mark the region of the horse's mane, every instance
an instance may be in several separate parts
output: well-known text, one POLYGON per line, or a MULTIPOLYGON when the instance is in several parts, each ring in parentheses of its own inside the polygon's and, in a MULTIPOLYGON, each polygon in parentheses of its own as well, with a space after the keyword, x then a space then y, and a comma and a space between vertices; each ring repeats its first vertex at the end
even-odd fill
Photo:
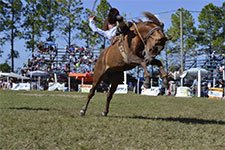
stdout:
POLYGON ((151 21, 157 25, 160 26, 162 26, 162 24, 157 17, 153 14, 149 12, 143 12, 144 16, 150 21, 151 21))

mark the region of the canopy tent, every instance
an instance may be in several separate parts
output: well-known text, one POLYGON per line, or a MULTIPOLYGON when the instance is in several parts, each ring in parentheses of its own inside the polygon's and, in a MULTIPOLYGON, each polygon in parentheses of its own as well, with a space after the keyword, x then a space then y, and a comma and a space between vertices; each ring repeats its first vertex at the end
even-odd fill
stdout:
POLYGON ((209 71, 203 68, 189 68, 191 69, 187 70, 187 75, 190 76, 196 76, 197 77, 198 76, 198 72, 200 71, 202 76, 204 76, 208 75, 209 71))
POLYGON ((195 68, 191 68, 185 71, 184 71, 182 75, 179 76, 182 78, 188 77, 187 78, 193 77, 197 77, 198 76, 198 72, 200 71, 202 76, 204 76, 208 75, 209 71, 203 68, 197 68, 199 67, 195 68))
MULTIPOLYGON (((38 90, 42 90, 44 88, 42 87, 41 86, 41 78, 48 77, 49 75, 49 73, 45 71, 37 70, 35 71, 31 71, 26 74, 29 76, 31 77, 29 78, 36 77, 37 77, 38 81, 37 79, 37 88, 38 90)), ((33 86, 31 84, 31 86, 33 90, 33 86)))
POLYGON ((202 96, 201 95, 201 80, 202 76, 207 76, 209 72, 209 71, 203 68, 198 67, 196 68, 190 68, 189 70, 185 71, 184 72, 180 77, 181 77, 181 86, 183 86, 183 78, 187 78, 186 77, 188 78, 197 79, 197 85, 198 93, 198 97, 202 96))
POLYGON ((91 83, 93 80, 93 74, 91 73, 74 73, 70 72, 69 75, 69 77, 75 77, 77 79, 82 81, 82 79, 84 83, 91 83))
POLYGON ((4 76, 2 77, 6 76, 4 77, 10 77, 24 80, 29 80, 30 78, 17 74, 12 72, 8 73, 6 73, 0 72, 0 76, 4 76))
POLYGON ((70 79, 71 77, 75 77, 76 79, 81 81, 81 84, 86 83, 92 83, 93 81, 93 73, 88 72, 86 73, 74 73, 70 72, 68 76, 68 91, 70 91, 70 79))
POLYGON ((33 77, 44 77, 49 75, 49 73, 44 71, 36 70, 37 71, 32 71, 27 73, 28 76, 33 77))
MULTIPOLYGON (((10 89, 12 89, 16 86, 11 87, 10 83, 10 79, 8 78, 14 78, 22 80, 22 83, 16 83, 22 85, 25 85, 27 83, 23 83, 23 80, 29 80, 30 78, 11 72, 10 73, 6 73, 0 72, 0 77, 7 78, 7 86, 8 84, 7 88, 10 89)), ((18 88, 22 86, 19 86, 17 85, 17 89, 18 88)), ((14 84, 15 84, 15 83, 11 83, 14 84)), ((28 85, 27 87, 29 87, 28 85)))

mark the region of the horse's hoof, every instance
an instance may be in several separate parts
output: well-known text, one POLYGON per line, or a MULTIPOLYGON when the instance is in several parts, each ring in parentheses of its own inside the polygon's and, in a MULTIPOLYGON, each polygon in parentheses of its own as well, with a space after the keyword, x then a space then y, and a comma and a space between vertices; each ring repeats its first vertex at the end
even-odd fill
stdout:
POLYGON ((84 110, 80 110, 80 116, 85 116, 85 111, 84 110))
POLYGON ((107 116, 107 113, 105 112, 100 113, 103 115, 101 116, 107 116))

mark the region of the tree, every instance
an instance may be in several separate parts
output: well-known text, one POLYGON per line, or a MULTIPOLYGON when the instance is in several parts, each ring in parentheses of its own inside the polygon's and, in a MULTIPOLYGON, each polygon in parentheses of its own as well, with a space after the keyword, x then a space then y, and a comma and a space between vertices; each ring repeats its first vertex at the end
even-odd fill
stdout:
POLYGON ((12 73, 14 70, 14 58, 18 58, 19 57, 19 53, 18 51, 14 49, 14 42, 17 37, 21 37, 20 27, 21 15, 21 14, 23 7, 21 0, 12 0, 8 1, 0 0, 0 20, 1 24, 0 31, 1 32, 3 33, 0 41, 3 43, 6 41, 10 41, 11 46, 10 55, 9 53, 11 60, 11 65, 12 73))
POLYGON ((41 19, 41 4, 37 1, 39 0, 25 0, 26 6, 25 4, 24 14, 23 12, 24 20, 23 25, 22 25, 24 29, 24 39, 26 39, 26 47, 31 50, 32 54, 34 52, 36 44, 37 44, 40 39, 42 31, 42 25, 44 24, 42 20, 41 19))
POLYGON ((81 23, 81 19, 82 11, 83 9, 81 0, 61 0, 63 1, 59 2, 60 17, 59 18, 59 28, 61 32, 65 37, 64 39, 65 39, 69 47, 70 45, 71 47, 71 43, 76 36, 77 38, 77 35, 73 34, 74 32, 72 31, 79 29, 78 27, 79 27, 81 23), (73 35, 75 36, 72 36, 73 35))
MULTIPOLYGON (((196 41, 195 43, 196 37, 196 28, 194 25, 195 22, 193 17, 191 13, 183 8, 179 8, 173 15, 172 13, 171 19, 172 25, 168 30, 166 33, 171 39, 171 42, 173 43, 168 44, 169 49, 168 54, 169 55, 174 55, 180 54, 180 16, 181 12, 182 12, 183 28, 183 44, 184 52, 183 59, 184 57, 184 62, 187 57, 192 57, 196 55, 196 53, 195 49, 197 46, 196 41)), ((176 62, 178 61, 174 59, 176 62)))
POLYGON ((59 4, 57 0, 38 0, 39 2, 40 14, 42 23, 43 23, 41 27, 42 31, 43 32, 47 32, 48 36, 48 40, 50 40, 54 41, 55 39, 54 32, 57 28, 59 21, 59 4))
MULTIPOLYGON (((0 24, 1 24, 0 28, 0 32, 3 32, 4 30, 4 26, 1 25, 3 25, 5 21, 6 11, 5 11, 7 4, 2 0, 0 0, 0 24)), ((6 39, 4 36, 0 36, 0 45, 3 45, 5 43, 6 39)))
MULTIPOLYGON (((222 15, 221 23, 222 25, 222 31, 220 36, 223 38, 222 48, 222 52, 220 52, 224 54, 225 52, 225 15, 222 15)), ((222 14, 225 14, 225 2, 224 2, 221 7, 222 14)))
POLYGON ((5 63, 1 64, 0 65, 0 71, 5 72, 10 72, 11 68, 6 61, 5 63))
POLYGON ((211 3, 204 7, 200 13, 198 18, 199 22, 198 41, 199 44, 203 47, 207 49, 206 53, 210 55, 213 52, 211 51, 216 51, 217 53, 221 53, 222 46, 225 41, 224 34, 224 29, 223 31, 224 25, 224 15, 222 9, 216 6, 215 6, 211 3))
POLYGON ((0 59, 2 56, 3 50, 1 48, 0 51, 0 59))

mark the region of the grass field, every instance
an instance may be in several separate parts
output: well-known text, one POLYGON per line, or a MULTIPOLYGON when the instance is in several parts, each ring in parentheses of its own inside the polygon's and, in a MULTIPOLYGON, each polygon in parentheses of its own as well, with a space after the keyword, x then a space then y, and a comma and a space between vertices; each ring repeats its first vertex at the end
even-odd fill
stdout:
POLYGON ((110 111, 108 117, 103 117, 99 114, 104 110, 105 102, 105 94, 101 93, 97 93, 90 105, 85 117, 79 117, 79 111, 86 101, 86 94, 71 92, 30 92, 0 91, 0 149, 12 150, 35 149, 63 150, 64 149, 102 149, 106 150, 123 149, 225 149, 225 101, 219 100, 212 100, 204 98, 180 98, 160 96, 156 97, 143 96, 131 93, 124 95, 115 95, 111 103, 110 111))

